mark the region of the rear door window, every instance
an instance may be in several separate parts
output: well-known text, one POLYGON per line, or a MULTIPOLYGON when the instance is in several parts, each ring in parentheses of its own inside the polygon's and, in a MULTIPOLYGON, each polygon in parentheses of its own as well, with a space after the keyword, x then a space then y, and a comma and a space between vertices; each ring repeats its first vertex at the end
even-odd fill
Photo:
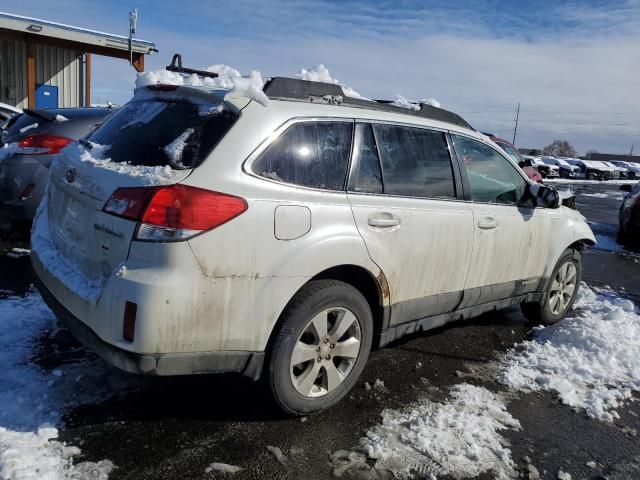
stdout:
POLYGON ((207 108, 190 102, 161 99, 146 99, 129 102, 105 121, 88 138, 91 142, 106 146, 105 156, 114 162, 148 166, 169 166, 175 169, 185 169, 197 167, 207 156, 237 120, 237 115, 216 105, 207 108))
POLYGON ((375 124, 373 128, 381 159, 384 194, 431 198, 455 198, 456 194, 452 166, 445 135, 441 132, 425 129, 383 124, 375 124))
POLYGON ((264 178, 307 187, 331 190, 343 190, 349 159, 353 127, 353 122, 331 121, 308 121, 294 124, 279 136, 261 153, 252 166, 253 171, 264 178))

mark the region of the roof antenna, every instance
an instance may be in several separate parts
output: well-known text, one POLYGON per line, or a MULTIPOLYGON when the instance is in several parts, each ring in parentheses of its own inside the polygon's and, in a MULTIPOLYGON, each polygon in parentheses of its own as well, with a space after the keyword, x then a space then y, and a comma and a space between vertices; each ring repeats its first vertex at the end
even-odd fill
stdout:
POLYGON ((130 64, 133 65, 132 54, 132 40, 134 35, 136 34, 137 26, 138 9, 134 7, 133 11, 129 12, 129 36, 128 43, 130 59, 130 64))

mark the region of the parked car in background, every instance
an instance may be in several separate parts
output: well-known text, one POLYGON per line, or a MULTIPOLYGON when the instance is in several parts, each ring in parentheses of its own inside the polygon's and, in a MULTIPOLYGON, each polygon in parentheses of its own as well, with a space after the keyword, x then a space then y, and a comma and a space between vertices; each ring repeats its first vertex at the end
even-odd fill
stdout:
POLYGON ((308 414, 335 405, 357 382, 372 348, 383 346, 404 335, 518 304, 533 323, 557 323, 571 308, 580 287, 582 248, 596 241, 581 213, 561 205, 557 190, 531 182, 506 153, 455 113, 424 104, 417 111, 372 101, 349 99, 338 85, 275 77, 251 98, 205 87, 155 85, 138 89, 133 99, 73 148, 64 149, 52 167, 47 197, 34 222, 30 255, 41 296, 79 339, 113 364, 130 372, 161 375, 234 372, 256 379, 262 376, 277 405, 289 414, 308 414))
POLYGON ((566 161, 571 164, 579 167, 583 176, 590 180, 608 180, 613 178, 613 169, 597 161, 574 159, 567 159, 566 161))
POLYGON ((14 107, 5 103, 0 102, 0 125, 15 115, 22 113, 22 111, 20 108, 14 107))
POLYGON ((502 148, 520 167, 525 173, 529 179, 537 183, 543 183, 543 179, 539 172, 534 168, 529 160, 525 160, 515 147, 515 146, 506 140, 489 133, 485 134, 490 137, 492 141, 502 148))
POLYGON ((619 211, 619 236, 622 241, 632 243, 640 243, 640 182, 634 186, 629 184, 621 185, 620 190, 627 192, 619 211))
POLYGON ((623 167, 623 168, 627 169, 627 178, 631 179, 640 178, 640 164, 631 162, 623 161, 614 161, 609 162, 619 167, 623 167))
POLYGON ((581 174, 580 168, 567 162, 565 159, 548 156, 544 156, 540 158, 543 162, 549 165, 556 165, 559 169, 559 174, 561 178, 571 178, 571 179, 579 177, 581 174))
POLYGON ((525 156, 522 158, 529 160, 534 168, 538 171, 543 178, 559 178, 559 167, 555 165, 551 165, 546 163, 542 161, 541 157, 529 156, 525 156))
POLYGON ((614 178, 628 178, 628 174, 629 170, 625 167, 619 166, 614 164, 614 163, 607 161, 602 161, 602 163, 611 168, 614 170, 614 178))
POLYGON ((54 156, 70 143, 86 135, 109 114, 113 111, 107 108, 65 108, 63 109, 39 110, 24 109, 24 112, 13 117, 5 124, 0 132, 0 215, 11 220, 31 220, 34 216, 37 208, 44 193, 48 178, 48 170, 54 156))

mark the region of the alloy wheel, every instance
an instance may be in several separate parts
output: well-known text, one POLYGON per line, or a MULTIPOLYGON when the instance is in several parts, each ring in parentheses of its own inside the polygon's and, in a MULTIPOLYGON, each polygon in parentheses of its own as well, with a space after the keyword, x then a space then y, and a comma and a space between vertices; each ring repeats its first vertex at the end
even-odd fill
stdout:
POLYGON ((549 293, 548 304, 551 311, 554 315, 558 315, 564 312, 571 301, 576 288, 577 270, 573 262, 567 261, 559 268, 552 282, 549 293))
POLYGON ((359 355, 362 338, 361 327, 359 321, 352 311, 342 307, 332 307, 321 312, 311 319, 296 342, 290 359, 290 374, 293 385, 297 392, 306 397, 322 397, 337 388, 347 377, 351 371, 359 355))

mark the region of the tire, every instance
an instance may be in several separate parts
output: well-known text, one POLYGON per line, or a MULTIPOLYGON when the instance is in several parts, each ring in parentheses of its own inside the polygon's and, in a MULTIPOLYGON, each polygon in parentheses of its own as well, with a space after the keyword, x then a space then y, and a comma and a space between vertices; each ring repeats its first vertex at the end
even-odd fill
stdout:
POLYGON ((597 174, 590 172, 587 174, 587 178, 590 180, 597 180, 598 178, 597 174))
POLYGON ((579 289, 582 271, 581 262, 581 254, 577 250, 566 249, 560 257, 547 283, 542 299, 538 302, 523 303, 521 307, 524 315, 532 325, 551 325, 561 320, 572 307, 579 289), (567 270, 563 270, 566 265, 567 270), (569 289, 573 285, 573 290, 569 289))
POLYGON ((338 280, 316 280, 308 283, 295 295, 283 312, 279 329, 268 353, 265 379, 275 402, 281 410, 290 415, 303 415, 325 410, 340 401, 356 383, 367 361, 371 347, 373 334, 373 321, 370 307, 363 295, 351 285, 338 280), (302 362, 294 364, 294 352, 302 362), (335 354, 338 350, 346 355, 335 354), (337 331, 346 329, 343 334, 337 331))

